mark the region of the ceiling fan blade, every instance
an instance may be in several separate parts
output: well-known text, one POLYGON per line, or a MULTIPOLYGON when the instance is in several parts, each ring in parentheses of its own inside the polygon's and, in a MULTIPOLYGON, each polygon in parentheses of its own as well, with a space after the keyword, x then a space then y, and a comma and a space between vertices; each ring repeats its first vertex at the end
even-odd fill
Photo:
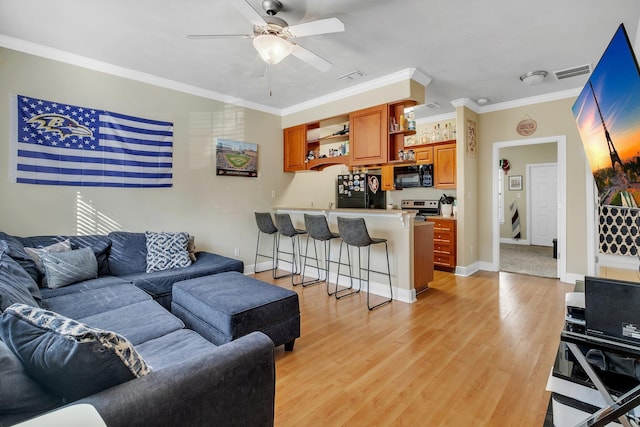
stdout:
POLYGON ((229 38, 243 38, 247 39, 256 37, 252 34, 204 34, 200 35, 187 35, 187 38, 195 40, 206 39, 229 38))
POLYGON ((262 59, 258 53, 254 59, 254 63, 252 67, 251 74, 250 73, 251 78, 260 78, 264 76, 267 66, 267 65, 262 59))
POLYGON ((267 25, 267 24, 260 14, 245 0, 232 0, 232 5, 241 13, 255 26, 259 26, 259 27, 267 25))
POLYGON ((291 37, 301 37, 313 35, 340 32, 345 31, 344 23, 337 18, 329 18, 308 22, 287 27, 287 31, 291 34, 291 37))
POLYGON ((332 64, 329 62, 310 51, 296 44, 291 43, 293 44, 292 55, 293 55, 317 69, 321 71, 325 72, 332 68, 332 64))

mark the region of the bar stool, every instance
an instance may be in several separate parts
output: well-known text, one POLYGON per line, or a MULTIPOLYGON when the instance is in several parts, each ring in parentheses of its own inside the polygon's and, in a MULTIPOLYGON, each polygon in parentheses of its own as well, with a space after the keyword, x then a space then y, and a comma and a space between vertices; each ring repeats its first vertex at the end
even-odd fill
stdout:
POLYGON ((291 255, 291 274, 284 275, 279 277, 284 277, 291 276, 292 285, 295 286, 302 284, 304 279, 304 277, 300 283, 294 283, 294 276, 300 274, 301 267, 300 254, 300 249, 299 236, 307 234, 306 230, 296 229, 293 225, 289 214, 285 214, 275 213, 276 226, 279 232, 276 242, 276 267, 280 258, 279 259, 281 253, 291 255), (281 251, 280 248, 280 237, 282 236, 289 237, 291 242, 291 252, 281 251))
POLYGON ((305 248, 304 263, 302 269, 302 276, 304 280, 307 263, 309 259, 316 261, 317 278, 309 282, 303 283, 303 287, 319 283, 323 281, 327 283, 327 294, 334 295, 329 291, 329 287, 330 253, 330 248, 331 240, 335 238, 340 238, 339 234, 334 233, 330 230, 325 215, 316 215, 304 214, 305 226, 308 236, 305 248), (324 272, 324 278, 321 277, 321 271, 316 242, 322 241, 324 250, 323 257, 325 264, 323 268, 324 272), (315 254, 315 258, 308 258, 309 241, 312 240, 315 254))
POLYGON ((339 299, 360 292, 363 278, 362 273, 366 270, 367 302, 367 306, 370 311, 392 301, 392 290, 387 239, 380 238, 373 238, 369 235, 364 218, 350 218, 338 217, 337 220, 339 233, 342 240, 340 247, 338 265, 338 275, 336 279, 336 287, 335 298, 339 299), (375 305, 371 306, 370 302, 369 279, 371 271, 372 272, 387 276, 389 281, 390 295, 389 299, 375 305), (385 245, 387 268, 387 273, 370 269, 370 261, 371 245, 382 243, 385 245), (338 291, 337 286, 340 277, 341 257, 343 242, 347 246, 347 259, 349 267, 350 287, 338 291), (353 282, 352 265, 349 250, 350 246, 356 247, 358 252, 358 281, 359 283, 357 291, 353 289, 353 282), (362 266, 361 249, 367 247, 367 261, 366 268, 362 266), (342 292, 349 292, 345 294, 339 294, 342 292))
POLYGON ((258 233, 254 263, 254 273, 257 273, 265 271, 272 270, 275 279, 275 272, 277 268, 275 253, 276 253, 276 242, 277 238, 276 234, 278 231, 273 221, 270 213, 266 212, 254 212, 258 229, 258 233), (273 237, 272 250, 271 255, 259 253, 261 234, 272 235, 273 237), (258 271, 257 264, 258 257, 268 258, 272 260, 272 268, 258 271))

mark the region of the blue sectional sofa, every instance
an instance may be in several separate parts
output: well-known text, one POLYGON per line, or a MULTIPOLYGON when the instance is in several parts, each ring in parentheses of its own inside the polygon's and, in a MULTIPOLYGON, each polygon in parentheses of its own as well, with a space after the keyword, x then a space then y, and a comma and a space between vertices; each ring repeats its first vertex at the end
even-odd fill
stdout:
MULTIPOLYGON (((146 273, 146 250, 144 233, 115 232, 105 236, 53 236, 17 237, 0 232, 0 311, 5 311, 0 318, 0 426, 13 424, 68 404, 89 403, 96 408, 108 426, 172 426, 237 425, 266 426, 273 425, 275 387, 274 343, 270 338, 259 332, 254 332, 218 347, 185 326, 183 322, 169 311, 172 285, 180 281, 230 271, 243 271, 243 262, 210 253, 198 252, 190 266, 146 273), (55 381, 46 382, 30 369, 36 358, 48 356, 37 353, 24 357, 25 346, 34 344, 42 332, 49 341, 58 339, 57 333, 43 332, 36 326, 36 338, 21 336, 23 318, 18 313, 32 307, 39 312, 57 314, 98 330, 110 331, 126 339, 149 367, 150 372, 87 395, 60 392, 55 381), (62 242, 70 244, 72 250, 92 251, 97 264, 97 276, 55 288, 42 286, 43 274, 25 248, 41 248, 62 242)), ((73 382, 77 369, 72 366, 70 372, 64 372, 65 379, 73 382)), ((103 369, 96 368, 96 382, 103 369)), ((94 380, 77 378, 78 383, 94 380)), ((74 345, 83 346, 81 338, 74 345)))

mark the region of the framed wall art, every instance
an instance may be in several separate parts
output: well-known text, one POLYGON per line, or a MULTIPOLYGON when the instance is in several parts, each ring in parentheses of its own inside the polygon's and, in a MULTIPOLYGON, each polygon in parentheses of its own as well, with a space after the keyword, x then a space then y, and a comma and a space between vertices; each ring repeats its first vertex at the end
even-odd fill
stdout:
POLYGON ((509 190, 512 191, 522 191, 523 187, 522 179, 522 175, 512 175, 514 176, 509 176, 509 190))
POLYGON ((253 143, 243 142, 220 138, 216 138, 216 173, 220 176, 226 176, 257 177, 258 153, 258 145, 253 143))
POLYGON ((477 152, 476 129, 476 122, 472 120, 467 120, 465 128, 465 138, 466 150, 467 154, 471 157, 476 157, 477 152))

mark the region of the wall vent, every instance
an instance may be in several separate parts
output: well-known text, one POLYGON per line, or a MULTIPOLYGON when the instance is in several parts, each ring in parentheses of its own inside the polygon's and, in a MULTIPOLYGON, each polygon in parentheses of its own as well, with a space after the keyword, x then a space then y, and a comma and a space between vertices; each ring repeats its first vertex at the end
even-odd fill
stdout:
POLYGON ((553 72, 554 76, 555 76, 556 80, 562 80, 582 75, 586 74, 590 74, 592 70, 591 68, 591 64, 588 64, 579 66, 553 72))

